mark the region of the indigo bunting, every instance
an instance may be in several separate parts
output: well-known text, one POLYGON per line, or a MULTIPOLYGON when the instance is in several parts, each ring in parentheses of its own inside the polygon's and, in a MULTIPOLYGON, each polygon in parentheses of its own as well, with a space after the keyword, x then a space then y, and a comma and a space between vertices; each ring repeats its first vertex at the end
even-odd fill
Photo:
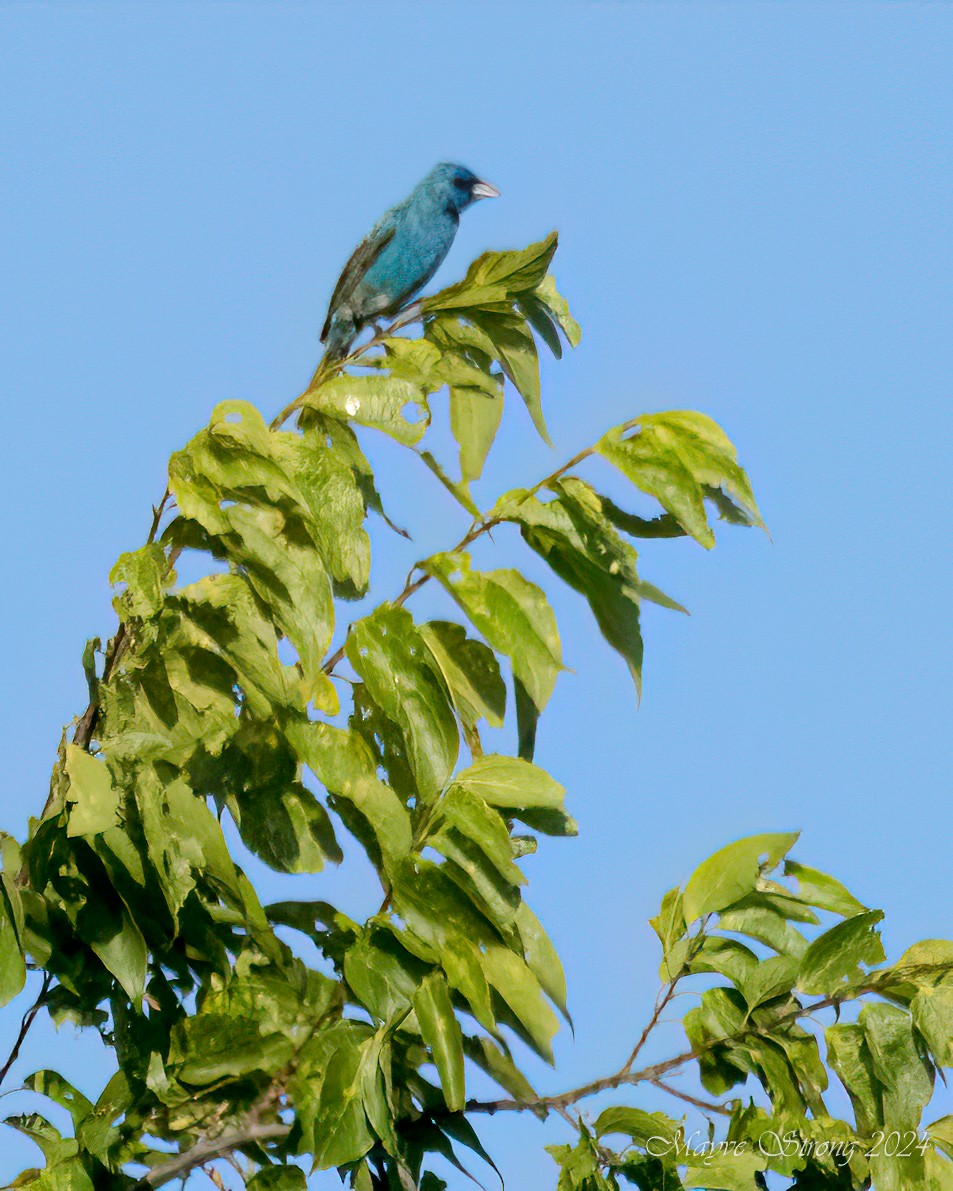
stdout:
POLYGON ((363 326, 381 316, 393 315, 430 280, 449 251, 459 224, 460 213, 478 199, 499 196, 499 191, 459 164, 443 163, 436 166, 404 200, 387 211, 351 255, 335 287, 321 336, 331 359, 346 355, 352 342, 363 326))

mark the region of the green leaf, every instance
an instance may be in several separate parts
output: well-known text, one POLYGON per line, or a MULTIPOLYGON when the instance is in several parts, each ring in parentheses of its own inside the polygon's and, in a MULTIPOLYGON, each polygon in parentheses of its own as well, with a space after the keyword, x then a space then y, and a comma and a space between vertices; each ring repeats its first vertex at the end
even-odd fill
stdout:
POLYGON ((453 844, 453 838, 469 840, 476 846, 504 881, 513 886, 521 885, 525 879, 519 868, 514 864, 509 834, 503 816, 470 790, 454 784, 439 801, 436 814, 426 838, 419 842, 433 847, 452 859, 458 859, 457 849, 453 844))
POLYGON ((756 1188, 755 1174, 766 1169, 769 1160, 766 1156, 753 1151, 739 1152, 727 1152, 723 1151, 696 1156, 691 1153, 686 1160, 683 1184, 686 1188, 703 1188, 707 1191, 752 1191, 756 1188))
POLYGON ((520 394, 540 436, 547 445, 552 445, 542 411, 538 355, 534 338, 531 331, 522 319, 511 315, 485 311, 472 313, 472 322, 492 341, 494 354, 507 377, 520 394))
POLYGON ((481 642, 468 638, 462 626, 448 621, 434 621, 419 626, 418 631, 429 649, 435 664, 449 691, 453 704, 465 726, 472 731, 482 717, 493 727, 502 727, 505 712, 506 688, 495 656, 491 650, 481 642))
POLYGON ((935 1144, 949 1157, 953 1154, 953 1115, 946 1115, 926 1126, 926 1133, 935 1144))
POLYGON ((462 482, 467 483, 479 479, 482 474, 486 459, 501 423, 504 405, 502 387, 498 386, 497 396, 492 395, 477 387, 457 385, 450 388, 450 424, 453 435, 459 446, 459 458, 462 482))
POLYGON ((532 244, 521 250, 511 250, 485 253, 473 262, 467 272, 467 279, 478 285, 505 285, 509 293, 521 293, 535 290, 541 284, 558 245, 558 237, 555 230, 542 240, 532 244))
POLYGON ((377 777, 374 759, 366 745, 355 732, 315 721, 289 727, 288 734, 298 754, 328 791, 334 806, 368 850, 374 863, 390 871, 397 867, 410 850, 412 831, 409 814, 394 792, 377 777), (348 803, 366 825, 365 830, 346 809, 348 803))
POLYGON ((366 1048, 374 1041, 370 1038, 360 1045, 352 1038, 347 1038, 332 1053, 322 1085, 320 1102, 315 1125, 315 1167, 323 1169, 355 1161, 366 1153, 373 1145, 374 1137, 369 1128, 363 1105, 363 1063, 366 1048))
POLYGON ((385 1022, 396 1015, 408 1012, 421 981, 428 970, 426 966, 405 950, 390 931, 376 930, 371 933, 365 933, 347 950, 344 963, 345 979, 362 1004, 379 1020, 385 1022))
POLYGON ((421 451, 419 455, 426 465, 458 503, 475 519, 480 518, 480 511, 470 495, 468 483, 466 478, 459 483, 452 480, 435 457, 428 451, 421 451))
POLYGON ((739 933, 764 944, 784 955, 799 959, 808 948, 808 941, 800 931, 788 920, 787 916, 758 894, 750 894, 739 903, 720 912, 718 926, 724 930, 739 933))
POLYGON ((640 538, 653 539, 674 538, 688 535, 676 518, 669 513, 664 513, 651 518, 644 518, 628 512, 617 505, 607 497, 602 496, 602 511, 615 527, 632 536, 640 538))
POLYGON ((738 840, 715 853, 697 868, 686 886, 683 899, 685 919, 689 923, 709 913, 725 909, 754 889, 762 867, 769 869, 774 868, 797 840, 798 833, 756 835, 738 840))
POLYGON ((246 1191, 307 1191, 307 1181, 304 1171, 298 1167, 289 1165, 266 1167, 255 1174, 245 1183, 246 1191))
POLYGON ((552 1065, 553 1059, 551 1042, 558 1029, 557 1019, 544 998, 538 981, 523 959, 504 947, 490 944, 481 954, 481 965, 488 981, 513 1013, 526 1032, 526 1039, 539 1055, 552 1065))
POLYGON ((506 314, 511 308, 512 300, 504 284, 486 285, 478 285, 465 280, 447 287, 434 295, 424 298, 421 304, 423 313, 429 317, 446 312, 459 312, 468 315, 479 309, 497 311, 506 314))
POLYGON ((292 439, 292 435, 276 435, 269 431, 261 415, 249 402, 227 401, 215 406, 207 429, 194 436, 184 449, 171 457, 168 482, 181 516, 210 524, 212 533, 225 525, 224 519, 217 524, 213 521, 215 508, 221 509, 223 499, 260 504, 263 495, 266 502, 279 503, 290 502, 293 507, 305 508, 304 497, 280 452, 280 444, 292 439))
POLYGON ((143 936, 123 902, 98 900, 86 902, 77 916, 77 931, 119 983, 132 1003, 138 1007, 143 995, 147 970, 148 950, 143 936))
POLYGON ((736 940, 706 935, 691 960, 690 969, 693 973, 714 972, 725 976, 743 992, 747 981, 752 978, 759 965, 758 957, 747 947, 736 940))
POLYGON ((885 957, 879 933, 875 928, 883 918, 883 911, 873 910, 844 920, 814 940, 803 954, 797 985, 802 991, 831 996, 863 976, 860 964, 875 964, 883 961, 885 957))
POLYGON ((77 1124, 76 1135, 81 1147, 94 1154, 102 1160, 107 1161, 107 1150, 121 1140, 121 1129, 114 1123, 129 1111, 137 1099, 126 1075, 121 1069, 110 1078, 91 1112, 83 1116, 77 1124))
POLYGON ((388 1041, 391 1027, 383 1024, 377 1031, 365 1048, 361 1066, 363 1106, 367 1120, 387 1151, 392 1154, 399 1152, 400 1145, 395 1131, 394 1110, 392 1047, 388 1041))
POLYGON ((521 901, 516 916, 516 920, 526 962, 545 992, 568 1020, 567 990, 565 974, 557 952, 539 920, 526 902, 521 901))
POLYGON ((682 607, 639 579, 636 568, 637 552, 619 536, 602 511, 601 497, 588 485, 572 476, 551 485, 555 499, 544 503, 526 492, 510 493, 496 505, 495 515, 519 523, 525 541, 546 561, 561 578, 587 599, 605 640, 626 660, 637 690, 641 691, 643 645, 640 627, 640 601, 643 596, 683 611, 682 607))
POLYGON ((604 1176, 601 1168, 606 1163, 586 1125, 579 1122, 579 1138, 576 1145, 549 1146, 545 1147, 561 1168, 557 1191, 614 1191, 617 1186, 615 1179, 604 1176))
POLYGON ((520 759, 531 763, 534 759, 538 724, 541 710, 528 692, 520 678, 514 676, 514 698, 517 726, 517 754, 520 759))
POLYGON ((336 1016, 343 999, 340 983, 318 972, 307 969, 302 962, 282 956, 281 967, 262 964, 260 956, 247 952, 239 957, 234 969, 226 975, 215 979, 202 997, 199 1016, 190 1020, 200 1023, 215 1018, 234 1018, 242 1029, 242 1022, 253 1021, 261 1037, 277 1036, 300 1047, 329 1016, 336 1016))
MULTIPOLYGON (((76 1142, 72 1139, 64 1139, 59 1132, 51 1123, 38 1113, 8 1116, 2 1122, 27 1137, 39 1147, 50 1167, 59 1167, 64 1158, 68 1158, 76 1153, 76 1142)), ((73 1191, 66 1181, 47 1184, 57 1191, 73 1191)))
POLYGON ((454 599, 493 649, 511 658, 514 677, 522 684, 537 711, 542 711, 549 699, 562 666, 561 648, 554 614, 543 592, 515 570, 472 571, 468 554, 461 552, 435 554, 420 564, 422 570, 436 578, 454 599))
POLYGON ((282 1068, 291 1058, 295 1048, 291 1039, 274 1033, 263 1035, 256 1018, 209 1012, 202 1012, 196 1016, 184 1019, 174 1029, 170 1061, 177 1066, 177 1076, 183 1083, 202 1087, 225 1079, 242 1077, 258 1071, 271 1074, 282 1068))
POLYGON ((562 346, 559 334, 559 325, 546 305, 534 294, 526 294, 518 302, 517 307, 519 311, 527 320, 557 359, 562 358, 562 346))
POLYGON ((495 1033, 498 1028, 492 1003, 490 987, 480 965, 480 949, 471 939, 452 935, 443 940, 439 949, 439 961, 449 983, 467 1002, 475 1019, 488 1031, 495 1033))
POLYGON ((428 393, 437 392, 445 378, 438 374, 442 359, 439 349, 432 343, 426 340, 393 336, 382 340, 383 356, 366 355, 363 362, 366 366, 386 369, 391 376, 410 381, 428 393))
POLYGON ((208 543, 209 552, 241 570, 277 628, 294 646, 306 677, 320 688, 327 680, 321 669, 335 627, 330 577, 321 555, 302 526, 277 507, 258 508, 244 504, 234 504, 215 510, 215 520, 219 525, 217 534, 209 523, 204 527, 215 535, 208 543))
POLYGON ((915 1130, 919 1128, 921 1111, 932 1097, 934 1077, 932 1066, 919 1051, 910 1015, 901 1009, 882 1003, 865 1004, 859 1015, 859 1023, 863 1030, 877 1078, 883 1086, 883 1118, 885 1126, 899 1130, 915 1130))
POLYGON ((250 849, 276 871, 290 873, 317 873, 323 869, 326 857, 338 863, 343 858, 326 811, 312 793, 299 783, 291 783, 282 791, 258 788, 231 803, 243 840, 250 849))
POLYGON ((649 1113, 638 1108, 622 1107, 611 1107, 603 1111, 596 1120, 593 1127, 598 1138, 613 1134, 622 1134, 630 1137, 635 1145, 645 1148, 654 1142, 659 1143, 653 1153, 669 1152, 677 1146, 681 1133, 681 1126, 660 1112, 649 1113))
POLYGON ((581 340, 581 329, 577 321, 571 316, 567 302, 558 291, 552 274, 548 274, 541 280, 532 297, 546 307, 565 335, 571 347, 576 348, 581 340))
POLYGON ((367 685, 373 698, 390 720, 401 729, 407 748, 407 759, 413 772, 420 798, 428 802, 443 788, 452 771, 459 749, 459 734, 445 689, 429 664, 430 651, 417 631, 410 613, 399 607, 383 604, 375 612, 352 625, 346 644, 347 657, 367 685))
POLYGON ((458 772, 453 779, 453 786, 478 796, 491 806, 513 810, 532 808, 562 810, 565 789, 544 770, 528 762, 504 755, 491 754, 475 760, 472 765, 458 772))
POLYGON ((429 1048, 438 1071, 447 1107, 452 1112, 462 1111, 465 1103, 464 1062, 462 1032, 455 1016, 448 986, 442 974, 434 972, 424 980, 414 998, 414 1004, 423 1039, 429 1048))
POLYGON ((707 519, 704 503, 708 488, 722 489, 747 512, 755 525, 763 526, 746 473, 738 466, 735 449, 718 425, 702 414, 689 411, 669 411, 639 416, 637 430, 630 432, 624 427, 609 431, 594 448, 638 487, 657 499, 679 522, 687 532, 708 549, 714 545, 714 537, 707 519))
POLYGON ((114 585, 125 584, 125 590, 115 598, 113 603, 117 613, 123 621, 130 618, 148 619, 159 611, 164 601, 165 592, 175 580, 175 572, 169 564, 165 549, 157 543, 150 543, 133 552, 122 553, 109 574, 109 582, 114 585))
POLYGON ((393 878, 392 898, 396 912, 416 938, 442 954, 446 948, 458 946, 463 940, 480 946, 498 938, 498 933, 466 894, 452 882, 440 866, 423 858, 405 861, 393 878))
POLYGON ((67 836, 88 836, 100 833, 117 824, 119 816, 119 792, 114 786, 108 769, 103 761, 98 760, 76 745, 66 745, 66 768, 70 781, 67 798, 73 805, 67 827, 67 836))
POLYGON ((234 906, 242 901, 237 872, 228 850, 220 825, 202 798, 196 795, 181 778, 164 784, 155 771, 142 768, 136 790, 137 803, 146 839, 149 857, 158 876, 171 913, 177 914, 196 883, 199 874, 234 906))
POLYGON ((342 375, 328 380, 309 395, 305 408, 312 407, 323 416, 355 423, 384 432, 406 447, 416 445, 423 437, 429 425, 430 416, 425 393, 411 381, 386 375, 342 375))
POLYGON ((345 599, 358 598, 366 593, 370 571, 370 541, 363 525, 368 507, 382 513, 370 465, 361 450, 355 434, 349 426, 330 418, 321 421, 321 425, 300 435, 281 436, 280 452, 288 454, 288 466, 295 478, 311 515, 308 528, 329 570, 336 595, 345 599))
POLYGON ((785 875, 796 878, 798 887, 798 897, 810 905, 835 913, 847 918, 864 913, 868 908, 858 901, 839 881, 825 873, 801 864, 790 859, 786 859, 784 865, 785 875))
POLYGON ((910 1006, 914 1022, 923 1036, 940 1066, 953 1066, 953 987, 949 984, 940 984, 936 986, 921 987, 910 1006))
POLYGON ((425 313, 430 314, 445 310, 468 309, 472 312, 486 307, 507 311, 514 297, 534 292, 543 281, 558 242, 554 231, 543 240, 524 249, 485 253, 471 263, 463 280, 423 300, 422 305, 425 313))
MULTIPOLYGON (((789 1074, 794 1076, 798 1100, 797 1110, 802 1112, 802 1104, 807 1106, 816 1119, 827 1112, 821 1095, 828 1088, 828 1076, 820 1055, 816 1039, 795 1024, 789 1023, 777 1032, 773 1041, 787 1060, 786 1079, 789 1074)), ((753 1014, 754 1019, 778 1012, 775 1006, 768 1006, 763 1010, 753 1014)), ((769 1039, 757 1051, 760 1061, 764 1063, 764 1053, 769 1045, 769 1039)))
POLYGON ((278 658, 278 640, 273 623, 264 617, 248 582, 241 574, 214 574, 173 593, 167 599, 166 606, 177 618, 174 630, 170 631, 166 645, 167 650, 178 652, 187 649, 201 650, 214 655, 217 662, 224 661, 234 670, 234 678, 254 715, 264 721, 273 716, 275 706, 298 709, 302 703, 300 677, 295 668, 283 665, 278 658))
POLYGON ((892 969, 895 973, 918 984, 925 983, 930 984, 953 975, 953 941, 942 939, 930 939, 915 943, 903 953, 892 969))
POLYGON ((537 1099, 537 1094, 529 1082, 513 1061, 511 1055, 498 1044, 485 1036, 476 1038, 468 1037, 464 1040, 466 1055, 493 1079, 501 1087, 517 1100, 529 1103, 537 1099))
POLYGON ((26 969, 23 951, 5 889, 0 892, 0 1006, 5 1005, 21 991, 25 983, 26 969))
POLYGON ((778 955, 762 961, 745 976, 739 986, 750 1008, 754 1009, 761 1003, 790 992, 798 976, 799 966, 797 961, 790 956, 778 955))
POLYGON ((663 951, 667 952, 685 934, 686 926, 683 910, 681 890, 677 887, 670 890, 664 895, 658 915, 648 920, 662 944, 663 951))
POLYGON ((78 1127, 93 1110, 93 1104, 59 1073, 53 1070, 44 1069, 35 1072, 24 1079, 23 1084, 24 1088, 45 1096, 69 1112, 74 1128, 78 1127))
MULTIPOLYGON (((34 1191, 97 1191, 82 1162, 78 1157, 69 1157, 64 1160, 49 1164, 43 1171, 25 1171, 9 1187, 14 1188, 26 1187, 34 1191)), ((10 1119, 10 1123, 36 1141, 35 1136, 10 1119)), ((63 1144, 75 1146, 74 1141, 63 1144)))

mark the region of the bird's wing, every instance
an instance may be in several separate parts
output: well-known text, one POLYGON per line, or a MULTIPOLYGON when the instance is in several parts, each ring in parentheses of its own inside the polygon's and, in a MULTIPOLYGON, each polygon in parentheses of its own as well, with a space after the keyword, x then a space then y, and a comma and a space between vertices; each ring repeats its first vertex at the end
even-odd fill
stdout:
POLYGON ((394 237, 396 228, 391 221, 385 224, 382 220, 356 248, 346 264, 337 282, 330 301, 328 312, 320 337, 321 343, 326 341, 334 313, 350 296, 381 253, 394 237))

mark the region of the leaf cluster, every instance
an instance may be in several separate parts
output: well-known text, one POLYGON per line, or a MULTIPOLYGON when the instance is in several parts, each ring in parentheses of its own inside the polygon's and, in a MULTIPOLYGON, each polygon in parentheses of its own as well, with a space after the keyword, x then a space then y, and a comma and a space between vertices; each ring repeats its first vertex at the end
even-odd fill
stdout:
MULTIPOLYGON (((642 601, 682 608, 639 574, 638 540, 682 536, 713 545, 712 514, 737 525, 762 525, 748 480, 726 435, 705 415, 683 411, 643 414, 624 423, 531 487, 505 493, 482 512, 471 495, 499 427, 505 391, 516 389, 544 439, 537 345, 577 344, 580 332, 549 273, 555 235, 524 250, 482 255, 461 282, 422 302, 420 337, 401 335, 402 319, 328 369, 291 405, 298 427, 270 426, 250 403, 226 401, 169 464, 169 488, 145 545, 120 557, 112 573, 119 626, 98 667, 96 640, 83 655, 92 702, 59 749, 47 802, 22 844, 5 837, 0 905, 0 999, 6 1003, 43 972, 37 1009, 102 1035, 119 1069, 93 1102, 53 1070, 36 1071, 25 1083, 38 1109, 5 1122, 36 1142, 44 1161, 12 1184, 37 1190, 157 1187, 228 1158, 251 1189, 304 1187, 303 1167, 336 1168, 356 1191, 438 1191, 434 1157, 462 1167, 462 1149, 490 1162, 471 1120, 479 1111, 564 1109, 595 1090, 637 1082, 630 1063, 617 1078, 558 1097, 539 1097, 519 1065, 526 1050, 551 1063, 559 1017, 568 1018, 566 981, 556 948, 525 897, 525 861, 546 837, 576 834, 562 785, 534 761, 536 727, 564 667, 559 627, 546 591, 515 567, 480 568, 469 547, 491 529, 507 526, 588 604, 599 628, 642 690, 642 601), (363 433, 384 432, 422 462, 469 516, 457 545, 414 562, 405 589, 339 627, 342 606, 369 593, 372 513, 387 521, 363 433), (323 868, 360 851, 379 882, 379 910, 361 922, 314 894, 323 868), (443 392, 459 451, 459 480, 422 444, 443 392), (264 904, 235 841, 272 871, 298 878, 299 896, 264 904), (579 470, 590 462, 629 481, 649 515, 623 510, 579 470), (407 604, 425 582, 444 590, 446 616, 419 621, 407 604), (518 756, 484 747, 491 732, 513 723, 518 756), (471 1095, 476 1071, 508 1098, 482 1102, 471 1095), (49 1121, 44 1099, 70 1114, 71 1134, 49 1121)), ((858 1116, 836 1127, 867 1142, 878 1127, 917 1123, 937 1065, 950 1059, 949 989, 937 966, 950 944, 934 944, 885 974, 877 921, 832 879, 788 863, 795 890, 765 876, 790 846, 790 837, 759 837, 728 848, 666 899, 657 922, 668 986, 701 974, 727 981, 705 989, 684 1023, 704 1087, 719 1096, 753 1077, 766 1089, 770 1109, 732 1107, 731 1131, 747 1136, 769 1120, 825 1121, 826 1061, 801 1021, 809 993, 833 1005, 873 990, 885 1002, 828 1031, 826 1062, 844 1082, 858 1116), (817 909, 843 920, 811 939, 817 909)), ((675 1143, 682 1125, 639 1109, 607 1109, 592 1128, 580 1119, 576 1144, 556 1150, 562 1188, 699 1185, 645 1148, 651 1127, 675 1143), (602 1136, 622 1132, 632 1145, 620 1154, 603 1148, 602 1136)))

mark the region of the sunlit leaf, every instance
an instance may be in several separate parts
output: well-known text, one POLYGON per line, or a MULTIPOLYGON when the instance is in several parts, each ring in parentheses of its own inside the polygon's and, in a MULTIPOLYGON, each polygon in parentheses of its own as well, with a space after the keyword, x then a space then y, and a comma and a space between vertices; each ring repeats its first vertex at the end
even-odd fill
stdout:
POLYGON ((877 925, 883 918, 882 911, 874 910, 844 920, 814 940, 803 954, 798 979, 798 987, 806 992, 831 995, 862 975, 861 964, 868 965, 882 962, 885 956, 877 925))
POLYGON ((424 980, 414 998, 414 1005, 423 1038, 430 1050, 437 1068, 447 1106, 450 1111, 462 1111, 465 1102, 464 1061, 462 1034, 454 1012, 447 983, 439 973, 433 973, 424 980))
POLYGON ((634 430, 622 428, 611 431, 597 443, 596 450, 617 467, 637 486, 658 500, 697 541, 709 548, 714 545, 714 536, 708 523, 704 503, 708 488, 721 489, 750 516, 752 523, 762 525, 747 476, 738 464, 734 447, 717 424, 704 415, 689 411, 668 411, 664 413, 641 415, 634 430))
POLYGON ((686 921, 690 922, 706 914, 726 908, 754 889, 762 867, 773 868, 798 839, 798 833, 753 835, 728 845, 703 862, 693 874, 685 888, 683 902, 686 921))
POLYGON ((409 763, 415 778, 420 797, 428 801, 443 787, 452 770, 459 748, 458 730, 444 687, 429 665, 430 652, 417 631, 410 613, 401 608, 383 605, 375 613, 352 624, 346 646, 348 659, 367 684, 375 701, 403 734, 409 763))

